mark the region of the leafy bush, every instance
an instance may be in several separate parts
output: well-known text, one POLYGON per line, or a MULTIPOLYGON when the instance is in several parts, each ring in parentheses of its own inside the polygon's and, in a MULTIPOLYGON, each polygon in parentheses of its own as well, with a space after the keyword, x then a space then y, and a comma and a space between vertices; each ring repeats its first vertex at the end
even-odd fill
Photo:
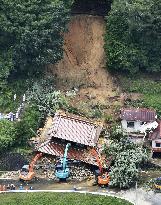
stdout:
POLYGON ((17 131, 17 143, 21 144, 25 144, 27 141, 29 139, 34 136, 37 130, 42 122, 41 114, 37 108, 36 106, 29 106, 27 107, 26 107, 24 112, 22 116, 21 115, 21 120, 18 122, 16 122, 15 127, 17 131))
POLYGON ((59 109, 65 109, 69 106, 65 97, 60 91, 56 91, 52 84, 53 83, 47 80, 49 79, 45 80, 40 82, 35 82, 31 90, 28 90, 27 95, 27 99, 29 103, 33 103, 37 106, 39 111, 45 116, 48 115, 52 115, 59 109))
POLYGON ((13 79, 10 79, 3 84, 0 88, 0 112, 6 113, 9 112, 15 112, 17 109, 19 105, 22 101, 22 97, 24 93, 25 93, 29 86, 30 88, 35 80, 36 79, 30 78, 25 78, 25 76, 17 77, 13 79), (14 100, 14 94, 16 94, 16 100, 14 100))
POLYGON ((129 140, 127 136, 123 134, 122 130, 116 127, 112 129, 110 137, 111 138, 111 142, 109 146, 105 149, 106 155, 107 153, 107 158, 112 157, 113 163, 111 167, 110 177, 111 177, 110 185, 121 188, 127 188, 129 187, 137 180, 138 176, 138 168, 141 163, 147 161, 148 159, 148 154, 146 150, 141 146, 137 145, 130 141, 129 140))
POLYGON ((7 120, 0 120, 0 152, 1 152, 7 149, 12 146, 13 146, 13 145, 15 142, 17 136, 15 135, 17 135, 17 131, 15 127, 15 123, 7 120))
POLYGON ((13 122, 6 120, 0 120, 0 151, 2 151, 5 149, 17 146, 18 145, 26 144, 28 140, 29 139, 34 136, 41 123, 43 122, 43 119, 41 117, 41 113, 37 110, 36 106, 31 106, 33 107, 27 106, 29 107, 26 107, 24 112, 21 117, 21 120, 19 121, 13 122))

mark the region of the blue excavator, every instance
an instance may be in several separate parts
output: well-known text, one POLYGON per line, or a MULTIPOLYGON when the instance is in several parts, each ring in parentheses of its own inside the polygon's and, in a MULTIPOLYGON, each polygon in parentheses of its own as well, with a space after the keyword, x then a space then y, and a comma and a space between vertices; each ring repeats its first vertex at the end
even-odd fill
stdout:
POLYGON ((59 162, 56 166, 56 177, 61 181, 66 181, 67 177, 68 179, 70 175, 70 169, 69 171, 67 156, 68 150, 71 145, 69 142, 66 146, 64 154, 64 157, 60 159, 60 164, 59 162))

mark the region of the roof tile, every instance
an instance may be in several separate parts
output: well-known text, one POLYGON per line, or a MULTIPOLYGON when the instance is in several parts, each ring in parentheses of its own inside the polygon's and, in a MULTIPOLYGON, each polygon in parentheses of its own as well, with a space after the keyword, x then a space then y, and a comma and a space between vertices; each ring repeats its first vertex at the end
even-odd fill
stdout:
POLYGON ((49 139, 56 138, 62 139, 78 143, 85 145, 91 146, 95 146, 96 142, 97 143, 102 127, 101 125, 95 124, 86 120, 83 120, 77 117, 73 117, 65 115, 59 114, 61 113, 56 113, 53 119, 53 122, 51 127, 48 132, 49 139))
MULTIPOLYGON (((81 161, 89 164, 96 165, 97 165, 97 162, 95 158, 91 154, 91 149, 93 148, 77 148, 72 146, 72 147, 69 148, 67 156, 70 159, 80 160, 81 161)), ((53 142, 49 140, 49 141, 46 142, 42 144, 38 147, 37 151, 48 154, 53 155, 59 157, 63 157, 65 149, 65 143, 59 143, 53 142)))
POLYGON ((144 108, 123 108, 122 110, 121 108, 121 113, 120 118, 124 120, 131 121, 139 121, 148 122, 152 122, 156 120, 156 112, 157 111, 144 108))

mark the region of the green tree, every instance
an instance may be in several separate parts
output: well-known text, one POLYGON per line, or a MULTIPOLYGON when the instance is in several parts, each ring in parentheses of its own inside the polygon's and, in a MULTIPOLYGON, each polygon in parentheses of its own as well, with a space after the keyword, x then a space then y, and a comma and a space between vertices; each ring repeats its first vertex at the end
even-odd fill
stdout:
POLYGON ((3 86, 6 82, 6 80, 8 77, 10 73, 13 68, 12 53, 12 51, 10 50, 6 51, 8 52, 4 52, 0 53, 0 87, 4 87, 3 86))
POLYGON ((13 145, 16 139, 16 131, 14 122, 13 122, 6 120, 0 120, 0 152, 1 152, 7 149, 13 145))
POLYGON ((62 58, 63 51, 62 47, 63 45, 63 34, 66 30, 66 25, 69 19, 69 7, 70 1, 67 1, 67 5, 63 0, 13 0, 1 0, 0 11, 0 32, 2 37, 0 37, 0 42, 1 52, 7 51, 12 48, 13 63, 15 68, 24 70, 25 69, 32 68, 32 70, 40 68, 45 65, 52 63, 55 63, 62 58))
POLYGON ((41 114, 45 117, 48 115, 48 116, 52 116, 58 109, 66 109, 68 108, 68 104, 67 100, 63 94, 59 91, 56 91, 53 85, 52 84, 52 79, 47 79, 42 81, 36 82, 34 83, 31 89, 28 90, 26 94, 27 94, 27 99, 30 104, 35 104, 41 114))
POLYGON ((38 110, 36 106, 29 106, 27 107, 26 107, 20 121, 15 123, 15 128, 17 132, 17 136, 16 140, 17 144, 26 144, 29 139, 34 136, 35 136, 35 134, 40 125, 42 121, 41 114, 38 110))
POLYGON ((160 57, 161 47, 161 37, 160 33, 161 27, 161 12, 160 14, 161 6, 161 2, 156 0, 114 0, 112 6, 111 10, 107 18, 107 30, 105 38, 106 43, 105 47, 107 55, 108 68, 112 70, 124 71, 124 70, 128 71, 132 73, 137 72, 140 70, 152 72, 156 72, 161 70, 161 61, 160 57))
POLYGON ((127 136, 123 133, 121 129, 115 127, 115 128, 112 129, 111 134, 111 141, 110 146, 106 148, 106 150, 107 158, 112 157, 113 162, 112 163, 110 175, 110 184, 115 187, 123 188, 127 188, 129 187, 137 180, 138 176, 138 169, 140 164, 148 160, 148 154, 146 150, 141 146, 137 145, 130 141, 129 140, 127 136))

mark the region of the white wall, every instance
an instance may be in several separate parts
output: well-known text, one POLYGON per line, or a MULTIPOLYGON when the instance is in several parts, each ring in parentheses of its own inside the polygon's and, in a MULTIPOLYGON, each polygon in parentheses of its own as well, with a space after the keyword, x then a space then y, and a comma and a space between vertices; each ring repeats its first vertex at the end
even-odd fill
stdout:
MULTIPOLYGON (((159 148, 159 147, 156 147, 156 141, 157 143, 161 143, 161 139, 154 140, 152 141, 152 148, 159 148)), ((160 148, 161 148, 161 147, 160 148)))
POLYGON ((127 127, 127 121, 126 120, 122 120, 121 122, 123 130, 125 130, 127 132, 139 132, 141 130, 141 126, 142 126, 140 121, 135 121, 134 124, 134 128, 131 128, 127 127))

